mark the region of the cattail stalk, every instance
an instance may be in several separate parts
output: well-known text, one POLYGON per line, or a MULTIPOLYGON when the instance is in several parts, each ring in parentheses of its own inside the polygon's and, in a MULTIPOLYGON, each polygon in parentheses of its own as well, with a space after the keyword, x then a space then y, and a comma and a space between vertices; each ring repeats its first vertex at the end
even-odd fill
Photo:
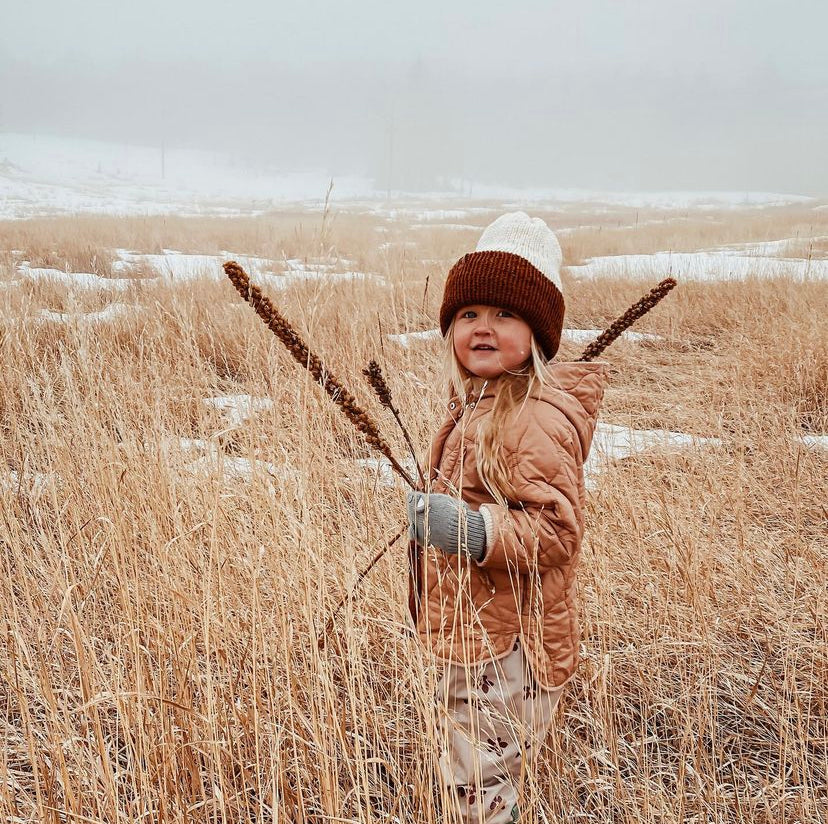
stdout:
POLYGON ((258 315, 285 346, 296 361, 306 368, 348 419, 363 435, 369 445, 386 457, 395 471, 412 489, 417 485, 393 454, 391 448, 381 435, 377 424, 358 404, 355 398, 335 375, 327 370, 320 358, 308 348, 303 339, 287 319, 282 316, 270 300, 257 285, 251 283, 247 274, 236 261, 228 261, 222 267, 240 295, 251 305, 258 315))
POLYGON ((663 280, 617 319, 585 349, 578 361, 591 361, 607 348, 628 328, 637 320, 649 311, 677 285, 674 278, 669 277, 663 280))
POLYGON ((416 456, 416 452, 411 437, 400 416, 399 410, 395 407, 391 393, 380 366, 375 360, 371 360, 366 368, 362 370, 363 374, 379 399, 380 403, 391 412, 398 424, 408 447, 413 461, 416 467, 419 479, 423 488, 425 488, 425 477, 416 456))

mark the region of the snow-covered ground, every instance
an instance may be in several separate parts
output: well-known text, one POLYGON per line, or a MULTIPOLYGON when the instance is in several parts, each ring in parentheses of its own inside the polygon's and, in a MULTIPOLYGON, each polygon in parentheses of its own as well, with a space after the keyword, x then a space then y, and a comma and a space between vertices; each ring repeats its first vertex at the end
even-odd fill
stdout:
POLYGON ((616 461, 635 454, 658 450, 694 449, 707 445, 720 445, 721 441, 716 438, 704 438, 667 430, 639 430, 623 426, 599 422, 596 428, 591 449, 584 467, 586 489, 593 490, 597 487, 597 477, 604 467, 616 461))
POLYGON ((348 270, 349 260, 300 260, 296 259, 276 260, 243 255, 228 251, 215 255, 186 254, 173 250, 164 250, 162 254, 143 254, 116 248, 114 252, 117 257, 111 268, 112 273, 121 277, 104 277, 94 273, 68 272, 52 268, 32 267, 26 259, 17 263, 18 278, 0 282, 0 287, 11 288, 25 281, 46 281, 53 285, 60 284, 72 290, 104 290, 121 291, 162 281, 177 283, 199 280, 223 281, 226 277, 221 264, 231 259, 239 262, 255 282, 270 289, 283 290, 297 283, 320 280, 327 283, 371 280, 378 284, 384 283, 384 278, 375 274, 348 270), (140 270, 156 272, 154 277, 129 277, 140 270))
POLYGON ((120 249, 115 251, 119 258, 113 265, 113 271, 120 273, 128 273, 137 268, 148 268, 158 273, 159 277, 174 281, 182 281, 206 278, 217 279, 226 278, 221 265, 228 260, 236 260, 251 277, 255 278, 279 268, 276 262, 268 259, 237 254, 229 251, 216 255, 185 254, 174 250, 163 250, 163 254, 143 254, 120 249))
POLYGON ((753 277, 789 277, 796 280, 821 279, 828 277, 828 259, 779 258, 754 255, 741 255, 731 250, 725 250, 718 252, 703 252, 683 253, 661 252, 653 254, 616 255, 588 259, 583 265, 567 267, 572 276, 580 278, 625 277, 657 280, 669 276, 686 280, 740 280, 753 277))
POLYGON ((140 311, 139 307, 121 303, 113 303, 106 306, 102 310, 84 313, 80 312, 57 312, 50 310, 41 310, 38 317, 42 320, 58 323, 76 324, 107 322, 124 319, 135 315, 140 311))
MULTIPOLYGON (((0 135, 0 218, 17 218, 51 214, 92 213, 135 215, 172 213, 183 214, 259 214, 283 202, 306 202, 323 203, 332 177, 326 170, 297 170, 254 167, 222 154, 193 150, 166 149, 82 139, 6 133, 0 135)), ((364 198, 374 194, 370 182, 363 178, 336 176, 336 198, 364 198)))
POLYGON ((205 405, 221 411, 225 416, 232 427, 240 426, 247 420, 255 416, 258 412, 270 410, 274 407, 274 403, 270 398, 254 397, 250 395, 241 394, 237 395, 212 397, 203 399, 205 405))
POLYGON ((828 242, 828 236, 816 236, 808 238, 789 238, 751 243, 734 244, 700 251, 715 254, 725 254, 739 256, 748 256, 791 258, 803 257, 802 251, 804 247, 805 257, 811 257, 814 244, 828 242))
MULTIPOLYGON (((23 261, 18 266, 18 273, 20 280, 45 281, 55 284, 62 284, 69 288, 80 289, 105 289, 117 291, 123 291, 141 281, 129 278, 106 278, 94 273, 87 273, 67 272, 51 268, 30 267, 27 261, 23 261)), ((7 287, 17 285, 20 281, 13 280, 4 282, 7 287)))
MULTIPOLYGON (((440 340, 442 332, 437 328, 427 330, 397 334, 390 334, 386 336, 387 339, 398 344, 406 349, 419 342, 440 340)), ((595 329, 578 329, 564 328, 562 332, 562 339, 572 342, 590 344, 604 331, 595 329)), ((649 341, 658 341, 663 339, 660 335, 649 333, 643 333, 629 330, 622 333, 621 339, 634 342, 649 341)))
POLYGON ((0 493, 4 492, 25 497, 34 502, 48 492, 53 485, 59 483, 60 479, 55 473, 21 472, 10 470, 8 471, 0 471, 0 493))
MULTIPOLYGON (((388 193, 377 189, 370 178, 335 174, 329 169, 294 170, 250 164, 241 158, 212 152, 113 143, 86 139, 0 132, 0 220, 55 214, 102 213, 124 215, 165 214, 256 214, 290 203, 301 203, 310 208, 322 208, 332 179, 331 200, 357 211, 367 211, 392 220, 401 218, 427 225, 438 225, 471 231, 480 227, 463 221, 471 217, 484 224, 493 207, 474 206, 470 199, 469 208, 434 208, 433 200, 458 199, 458 191, 410 195, 392 191, 393 200, 413 203, 406 207, 385 205, 388 193)), ((474 200, 500 200, 504 209, 527 207, 545 208, 573 204, 595 211, 621 206, 670 210, 750 208, 814 201, 802 195, 759 192, 648 192, 625 193, 553 188, 519 189, 509 187, 474 185, 474 200)))
POLYGON ((822 434, 803 434, 798 436, 797 440, 809 449, 816 450, 828 450, 828 435, 822 434))

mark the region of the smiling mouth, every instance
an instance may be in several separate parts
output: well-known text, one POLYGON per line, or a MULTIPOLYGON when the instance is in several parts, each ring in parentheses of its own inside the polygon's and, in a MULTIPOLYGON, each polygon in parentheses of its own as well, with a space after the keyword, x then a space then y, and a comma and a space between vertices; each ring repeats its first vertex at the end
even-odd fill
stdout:
POLYGON ((495 347, 487 345, 477 345, 471 348, 474 351, 496 351, 495 347))

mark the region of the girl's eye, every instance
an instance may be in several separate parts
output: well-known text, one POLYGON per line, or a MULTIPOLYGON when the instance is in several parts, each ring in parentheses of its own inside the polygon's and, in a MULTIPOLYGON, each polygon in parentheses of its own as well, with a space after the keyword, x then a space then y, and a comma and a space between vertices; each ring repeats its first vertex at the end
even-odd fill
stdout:
POLYGON ((511 312, 507 310, 499 310, 498 315, 498 317, 511 318, 515 317, 514 313, 511 312))
POLYGON ((477 317, 477 313, 472 310, 467 310, 460 313, 460 317, 464 319, 471 319, 477 317))

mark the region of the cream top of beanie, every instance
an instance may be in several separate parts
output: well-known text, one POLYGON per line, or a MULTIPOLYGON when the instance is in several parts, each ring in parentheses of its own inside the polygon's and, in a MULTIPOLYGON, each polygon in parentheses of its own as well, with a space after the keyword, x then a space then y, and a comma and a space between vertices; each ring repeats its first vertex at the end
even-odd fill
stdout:
POLYGON ((562 262, 562 252, 556 236, 541 218, 531 218, 524 212, 518 211, 503 214, 486 227, 478 242, 475 251, 497 251, 515 254, 525 259, 554 283, 557 288, 562 292, 560 269, 562 262))

